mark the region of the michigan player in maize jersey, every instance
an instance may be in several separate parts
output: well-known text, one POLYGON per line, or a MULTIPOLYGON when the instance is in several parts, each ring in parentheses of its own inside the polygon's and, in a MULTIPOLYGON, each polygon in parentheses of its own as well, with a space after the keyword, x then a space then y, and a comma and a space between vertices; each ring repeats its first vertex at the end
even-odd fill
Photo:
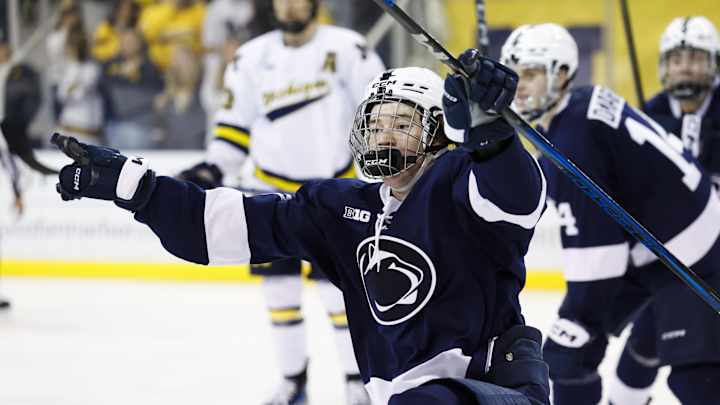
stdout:
MULTIPOLYGON (((717 87, 717 61, 720 44, 717 31, 711 22, 704 16, 675 18, 667 27, 660 39, 659 77, 664 90, 651 99, 643 110, 669 133, 680 138, 684 147, 708 173, 716 186, 720 185, 720 92, 717 87)), ((659 364, 655 339, 655 323, 651 304, 633 323, 632 331, 617 366, 617 373, 610 382, 608 396, 613 405, 646 404, 651 398, 651 389, 656 377, 659 364)))
MULTIPOLYGON (((572 88, 571 83, 578 66, 577 45, 566 29, 554 24, 522 26, 510 35, 502 50, 502 61, 518 71, 520 82, 514 107, 525 116, 536 121, 559 150, 574 162, 656 236, 684 263, 703 276, 711 285, 720 286, 717 263, 720 259, 720 202, 709 178, 689 153, 683 151, 681 140, 667 133, 661 126, 608 89, 599 86, 572 88)), ((720 353, 717 348, 720 331, 717 315, 666 269, 651 252, 633 238, 550 162, 543 158, 542 164, 548 180, 549 197, 559 216, 567 292, 544 348, 544 358, 549 363, 555 405, 599 404, 603 386, 597 368, 604 356, 609 335, 619 333, 636 312, 653 301, 657 326, 656 338, 660 363, 673 366, 667 385, 683 404, 720 403, 720 353)))
POLYGON ((538 163, 525 151, 513 129, 495 113, 510 105, 517 83, 517 74, 471 50, 460 57, 471 77, 468 81, 454 74, 443 82, 434 72, 420 68, 392 69, 380 75, 369 85, 364 102, 357 109, 350 140, 356 161, 366 175, 383 181, 373 184, 351 179, 332 179, 307 183, 294 194, 277 193, 248 197, 231 187, 204 191, 193 184, 166 177, 155 177, 143 160, 88 145, 78 145, 56 136, 54 141, 77 162, 63 168, 58 188, 64 199, 87 197, 114 200, 117 205, 135 212, 136 219, 152 228, 168 251, 188 261, 204 264, 258 263, 301 256, 327 269, 329 279, 343 291, 354 349, 365 385, 374 404, 549 404, 548 370, 540 355, 540 331, 525 325, 518 297, 526 279, 524 257, 535 226, 545 207, 546 184, 538 163))
MULTIPOLYGON (((275 0, 272 7, 278 28, 249 42, 237 50, 234 62, 228 65, 224 78, 226 101, 215 117, 214 137, 208 145, 206 161, 182 173, 181 177, 207 187, 240 185, 243 189, 263 192, 293 192, 310 180, 356 176, 353 160, 347 141, 355 107, 361 102, 367 84, 385 68, 376 53, 365 47, 365 39, 355 32, 339 27, 317 24, 319 0, 275 0)), ((305 402, 308 356, 306 345, 306 330, 301 303, 302 283, 300 258, 291 258, 270 263, 259 263, 250 267, 253 274, 263 276, 262 288, 270 315, 275 353, 284 378, 270 396, 267 405, 299 405, 305 402)), ((368 403, 353 354, 341 292, 327 281, 322 268, 315 263, 308 277, 317 281, 316 288, 332 325, 346 381, 347 405, 363 405, 368 403)))

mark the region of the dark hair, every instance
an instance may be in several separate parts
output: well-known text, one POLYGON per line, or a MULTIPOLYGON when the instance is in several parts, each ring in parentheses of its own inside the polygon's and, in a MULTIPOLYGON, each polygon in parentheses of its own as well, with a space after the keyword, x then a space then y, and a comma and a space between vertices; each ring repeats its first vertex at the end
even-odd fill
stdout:
POLYGON ((70 46, 74 48, 77 52, 77 56, 78 60, 82 62, 86 61, 90 59, 89 49, 88 46, 88 42, 85 31, 79 26, 77 26, 72 28, 68 34, 66 41, 66 47, 70 46))
POLYGON ((69 15, 75 14, 77 16, 79 25, 82 25, 83 18, 81 10, 78 4, 73 1, 70 1, 65 3, 61 6, 60 15, 55 25, 55 29, 59 29, 63 24, 63 20, 69 15))
POLYGON ((114 25, 117 23, 117 19, 119 12, 121 8, 124 4, 129 3, 131 8, 130 9, 130 14, 127 28, 134 28, 137 24, 139 18, 140 12, 140 7, 135 0, 117 0, 112 8, 110 13, 107 18, 106 18, 109 24, 114 25))

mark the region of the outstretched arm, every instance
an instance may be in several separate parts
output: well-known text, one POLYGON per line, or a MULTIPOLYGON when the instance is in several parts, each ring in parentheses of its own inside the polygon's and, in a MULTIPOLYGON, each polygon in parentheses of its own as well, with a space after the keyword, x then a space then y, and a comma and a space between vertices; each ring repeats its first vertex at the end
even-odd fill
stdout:
POLYGON ((185 260, 201 264, 219 265, 266 262, 289 257, 311 258, 320 250, 325 239, 321 228, 312 187, 307 187, 294 195, 274 194, 246 197, 239 191, 223 187, 206 191, 191 183, 167 177, 156 177, 144 159, 124 156, 115 150, 80 143, 73 139, 55 134, 52 141, 75 162, 62 168, 57 189, 65 201, 85 197, 113 201, 117 205, 134 213, 137 220, 149 226, 169 252, 185 260))

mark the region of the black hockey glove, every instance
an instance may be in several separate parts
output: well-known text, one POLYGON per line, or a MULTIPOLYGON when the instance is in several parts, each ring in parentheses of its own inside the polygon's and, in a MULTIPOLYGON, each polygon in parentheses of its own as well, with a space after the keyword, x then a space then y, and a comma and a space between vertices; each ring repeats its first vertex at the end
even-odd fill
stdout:
POLYGON ((66 201, 83 197, 113 201, 120 207, 134 212, 139 210, 149 201, 156 184, 155 172, 149 169, 148 164, 144 159, 136 157, 126 157, 114 149, 84 144, 79 142, 74 138, 54 133, 50 141, 70 158, 74 160, 73 164, 67 165, 62 168, 59 175, 59 181, 56 188, 62 199, 66 201))
POLYGON ((446 135, 449 139, 470 149, 478 149, 483 148, 494 142, 508 138, 514 134, 514 130, 505 120, 500 117, 499 113, 510 105, 515 95, 518 82, 518 76, 514 71, 494 60, 480 56, 479 52, 475 49, 467 49, 458 59, 470 77, 467 79, 458 74, 448 75, 444 83, 445 90, 443 102, 446 135))
POLYGON ((177 178, 181 180, 189 181, 206 190, 207 190, 222 186, 223 174, 217 165, 205 162, 201 162, 188 169, 185 170, 178 174, 177 178))

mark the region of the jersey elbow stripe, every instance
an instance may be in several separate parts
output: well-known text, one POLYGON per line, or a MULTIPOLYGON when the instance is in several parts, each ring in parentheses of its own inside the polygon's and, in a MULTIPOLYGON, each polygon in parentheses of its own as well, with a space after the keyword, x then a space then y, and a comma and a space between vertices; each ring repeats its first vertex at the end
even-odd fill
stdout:
POLYGON ((244 198, 242 192, 227 188, 218 188, 206 191, 206 199, 204 215, 204 221, 209 264, 216 265, 244 264, 249 262, 251 258, 244 204, 244 198))
POLYGON ((601 280, 620 277, 626 272, 629 254, 629 244, 625 242, 620 244, 586 247, 563 248, 562 254, 563 266, 563 271, 566 281, 571 282, 583 282, 601 280))
POLYGON ((250 140, 250 134, 248 130, 244 128, 221 123, 216 126, 214 132, 215 138, 229 143, 241 149, 246 152, 249 150, 250 140))
MULTIPOLYGON (((315 179, 295 179, 287 177, 256 167, 255 172, 255 177, 281 191, 294 193, 304 184, 315 179)), ((351 159, 348 164, 333 174, 332 178, 356 178, 355 168, 351 159)))
MULTIPOLYGON (((720 200, 715 189, 711 186, 710 194, 706 205, 702 212, 689 226, 665 243, 666 248, 687 266, 692 266, 704 257, 712 248, 720 235, 720 200), (704 235, 698 239, 697 235, 704 235)), ((657 260, 657 256, 639 242, 631 250, 630 255, 634 265, 640 267, 651 263, 657 260)))
POLYGON ((470 170, 468 185, 469 198, 472 209, 479 217, 488 222, 498 222, 502 221, 514 224, 526 229, 533 229, 539 220, 544 208, 545 204, 547 188, 546 180, 538 163, 534 158, 531 158, 536 166, 541 180, 541 189, 539 201, 534 211, 528 214, 523 215, 508 213, 480 194, 474 173, 470 170))

